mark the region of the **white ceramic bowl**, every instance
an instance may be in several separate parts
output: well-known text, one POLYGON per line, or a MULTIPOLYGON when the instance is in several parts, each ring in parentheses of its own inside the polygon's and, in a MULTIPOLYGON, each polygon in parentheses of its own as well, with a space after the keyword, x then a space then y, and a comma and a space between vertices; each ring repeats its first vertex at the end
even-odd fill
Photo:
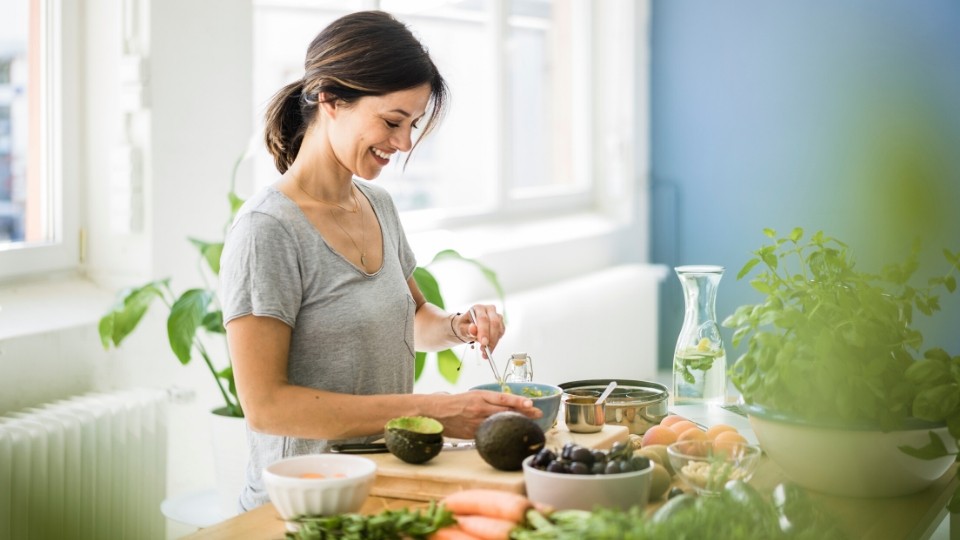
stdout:
POLYGON ((687 440, 673 443, 667 446, 668 458, 672 467, 684 482, 700 493, 717 493, 722 491, 727 481, 738 480, 749 481, 758 465, 761 452, 760 446, 745 444, 734 444, 714 449, 713 440, 687 440))
POLYGON ((548 472, 536 468, 531 465, 534 455, 526 458, 522 463, 527 496, 532 502, 548 505, 558 510, 567 509, 593 510, 597 506, 626 510, 634 506, 644 507, 648 501, 653 467, 652 464, 644 470, 618 474, 582 475, 548 472))
POLYGON ((297 525, 291 521, 300 516, 329 515, 359 511, 367 497, 373 484, 377 468, 374 461, 360 456, 337 454, 312 454, 283 459, 263 468, 263 480, 271 501, 287 524, 288 530, 297 531, 297 525), (323 477, 304 477, 304 475, 314 475, 323 477))
POLYGON ((753 404, 745 407, 752 427, 764 452, 781 468, 788 478, 805 488, 830 494, 857 497, 887 497, 907 495, 924 489, 945 474, 954 460, 954 455, 931 460, 924 460, 910 456, 898 448, 904 445, 920 448, 929 444, 931 430, 939 436, 949 451, 956 452, 956 446, 946 427, 919 423, 908 429, 890 432, 865 429, 842 429, 834 427, 819 427, 781 417, 753 404))

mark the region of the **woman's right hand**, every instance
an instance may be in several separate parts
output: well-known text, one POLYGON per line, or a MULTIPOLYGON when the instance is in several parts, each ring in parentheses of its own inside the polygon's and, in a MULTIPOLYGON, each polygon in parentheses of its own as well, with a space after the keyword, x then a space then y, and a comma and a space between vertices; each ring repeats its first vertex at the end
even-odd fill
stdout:
POLYGON ((455 438, 472 439, 478 426, 490 416, 499 412, 508 411, 514 411, 525 415, 530 418, 538 418, 542 416, 542 412, 534 406, 532 400, 523 396, 486 390, 474 390, 459 394, 444 394, 434 395, 439 400, 435 405, 437 410, 432 416, 444 425, 444 435, 455 438))

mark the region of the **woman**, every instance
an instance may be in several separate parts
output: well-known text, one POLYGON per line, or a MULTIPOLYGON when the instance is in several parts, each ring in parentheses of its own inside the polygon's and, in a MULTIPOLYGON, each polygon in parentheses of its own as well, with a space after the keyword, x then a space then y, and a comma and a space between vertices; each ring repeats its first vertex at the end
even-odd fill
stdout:
POLYGON ((534 418, 541 415, 528 398, 488 391, 426 395, 413 394, 414 347, 430 352, 473 340, 494 348, 504 331, 502 319, 493 306, 473 305, 476 324, 465 314, 450 314, 426 302, 412 275, 416 262, 403 232, 396 209, 385 190, 355 177, 371 180, 399 153, 413 150, 412 132, 420 126, 428 134, 444 112, 446 85, 424 48, 403 24, 384 12, 359 12, 340 18, 321 32, 307 50, 304 78, 278 91, 266 113, 266 144, 283 176, 245 203, 228 234, 220 268, 224 319, 239 397, 246 415, 251 456, 240 507, 247 510, 269 501, 260 478, 263 466, 287 456, 328 451, 332 443, 371 441, 381 436, 385 422, 397 416, 425 415, 441 421, 448 436, 470 438, 481 421, 497 411, 515 410, 534 418))

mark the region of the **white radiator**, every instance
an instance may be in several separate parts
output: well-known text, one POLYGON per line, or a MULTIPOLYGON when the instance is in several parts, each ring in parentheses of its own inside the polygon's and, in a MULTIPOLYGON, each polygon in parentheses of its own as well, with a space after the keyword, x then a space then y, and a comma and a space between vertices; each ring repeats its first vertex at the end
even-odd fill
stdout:
POLYGON ((0 540, 22 540, 60 538, 83 539, 161 539, 165 537, 165 520, 159 510, 166 490, 167 396, 161 390, 132 390, 106 394, 89 394, 0 417, 0 540))

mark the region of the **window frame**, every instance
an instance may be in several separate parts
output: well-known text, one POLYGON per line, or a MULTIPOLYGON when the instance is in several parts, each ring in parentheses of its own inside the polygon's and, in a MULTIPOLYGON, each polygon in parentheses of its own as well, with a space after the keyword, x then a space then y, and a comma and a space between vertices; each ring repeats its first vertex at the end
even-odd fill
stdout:
POLYGON ((39 274, 78 269, 81 262, 80 177, 79 100, 79 36, 80 14, 77 2, 58 0, 31 0, 31 8, 40 10, 41 131, 40 170, 42 202, 50 210, 43 212, 42 217, 52 232, 52 240, 44 243, 19 242, 0 246, 0 282, 39 274))

